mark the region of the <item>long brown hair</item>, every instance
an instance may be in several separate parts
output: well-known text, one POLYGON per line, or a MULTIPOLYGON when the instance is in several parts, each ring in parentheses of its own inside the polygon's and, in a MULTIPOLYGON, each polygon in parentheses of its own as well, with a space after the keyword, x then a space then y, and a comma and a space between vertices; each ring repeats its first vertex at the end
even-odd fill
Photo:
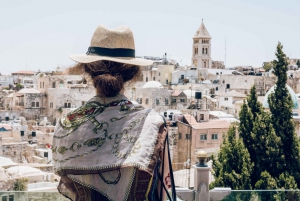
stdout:
POLYGON ((97 62, 87 63, 88 64, 83 63, 79 63, 73 67, 68 69, 67 74, 79 74, 86 73, 92 78, 94 86, 96 89, 98 94, 107 97, 112 97, 116 95, 123 89, 126 82, 135 82, 141 78, 141 71, 139 66, 109 61, 95 61, 97 62))

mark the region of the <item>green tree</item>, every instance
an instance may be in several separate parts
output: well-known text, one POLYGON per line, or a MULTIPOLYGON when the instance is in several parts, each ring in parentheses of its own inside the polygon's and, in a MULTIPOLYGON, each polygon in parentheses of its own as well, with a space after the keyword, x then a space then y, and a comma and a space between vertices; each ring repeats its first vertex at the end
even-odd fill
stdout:
POLYGON ((16 179, 16 182, 15 180, 13 190, 16 191, 25 191, 27 190, 27 186, 29 179, 27 178, 19 178, 21 179, 16 179))
POLYGON ((253 166, 250 160, 250 156, 241 139, 236 137, 237 124, 232 124, 229 129, 227 136, 225 136, 218 155, 213 157, 213 174, 216 180, 211 184, 210 188, 217 187, 229 187, 235 190, 242 189, 246 190, 251 189, 251 180, 250 176, 252 171, 253 166))
POLYGON ((261 189, 270 190, 277 189, 277 183, 276 179, 271 176, 267 171, 265 171, 261 173, 261 179, 258 181, 257 182, 255 186, 256 189, 261 189))
POLYGON ((299 69, 300 67, 300 60, 297 60, 296 64, 298 67, 299 69))
MULTIPOLYGON (((253 123, 253 127, 250 137, 251 135, 252 144, 249 145, 248 149, 252 151, 251 160, 254 164, 254 170, 252 176, 251 174, 251 179, 253 188, 256 188, 256 184, 258 180, 262 179, 262 173, 266 171, 273 177, 275 171, 279 166, 281 162, 282 155, 280 155, 279 146, 282 140, 276 134, 271 121, 270 113, 268 112, 261 111, 261 113, 257 115, 253 123)), ((269 188, 264 188, 267 189, 269 188)))
POLYGON ((282 49, 284 47, 278 42, 276 54, 277 60, 273 60, 274 66, 274 73, 277 77, 276 87, 274 93, 269 94, 268 101, 269 105, 271 114, 272 114, 271 118, 274 129, 277 136, 281 138, 281 142, 279 145, 280 154, 278 155, 282 155, 281 162, 275 171, 273 176, 278 176, 284 172, 288 173, 295 178, 296 183, 300 186, 300 147, 299 140, 296 136, 294 122, 292 115, 293 102, 286 86, 287 78, 288 63, 288 59, 282 49))
POLYGON ((267 72, 271 69, 273 68, 273 63, 271 62, 264 62, 263 65, 264 70, 267 72))
POLYGON ((256 118, 257 114, 261 113, 263 110, 263 108, 260 102, 258 101, 257 97, 256 88, 254 84, 251 88, 249 96, 247 97, 247 101, 248 107, 249 107, 254 119, 256 118))

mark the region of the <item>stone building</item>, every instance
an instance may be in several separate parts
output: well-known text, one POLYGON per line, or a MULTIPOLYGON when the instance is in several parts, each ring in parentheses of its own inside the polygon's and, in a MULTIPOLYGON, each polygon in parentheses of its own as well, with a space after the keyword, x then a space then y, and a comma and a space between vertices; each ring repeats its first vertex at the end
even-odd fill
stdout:
POLYGON ((13 77, 10 75, 0 75, 0 86, 1 88, 6 87, 10 86, 8 85, 13 85, 13 77))
POLYGON ((171 84, 172 80, 172 73, 175 69, 175 63, 167 60, 165 57, 162 61, 156 61, 150 66, 142 67, 142 81, 144 82, 153 81, 157 81, 161 83, 163 85, 167 85, 171 84))
POLYGON ((20 71, 14 72, 11 74, 13 79, 13 82, 16 83, 22 84, 25 87, 35 87, 36 79, 36 72, 32 71, 22 70, 20 71))
POLYGON ((236 101, 240 101, 245 99, 246 97, 246 95, 238 92, 234 90, 230 90, 232 91, 228 91, 222 94, 218 95, 218 108, 221 108, 228 112, 230 114, 235 114, 234 108, 234 104, 236 101))
POLYGON ((175 109, 182 109, 187 107, 188 106, 187 95, 182 91, 174 91, 171 96, 171 107, 175 109), (180 103, 180 107, 179 105, 180 103), (181 107, 183 108, 180 108, 181 107))
POLYGON ((199 123, 193 116, 188 114, 184 114, 183 120, 177 122, 178 130, 178 137, 176 145, 173 148, 173 162, 172 160, 174 171, 182 169, 184 165, 188 160, 189 156, 191 156, 191 164, 195 164, 196 160, 195 153, 199 150, 205 150, 208 154, 210 156, 218 151, 222 142, 223 138, 223 134, 227 133, 230 125, 229 121, 223 120, 212 120, 204 122, 199 123))
POLYGON ((128 97, 136 98, 135 100, 144 107, 147 108, 151 108, 157 111, 158 112, 164 111, 170 108, 171 104, 171 91, 170 91, 162 86, 162 84, 156 81, 150 81, 146 83, 141 87, 138 87, 134 89, 134 97, 133 96, 133 94, 129 94, 132 92, 130 91, 125 91, 125 95, 128 97))
POLYGON ((20 113, 20 115, 26 118, 27 119, 37 119, 41 113, 42 113, 45 108, 44 102, 45 96, 44 94, 33 88, 24 88, 19 91, 8 96, 6 97, 9 99, 10 103, 8 103, 12 111, 20 113))
POLYGON ((222 69, 226 68, 223 61, 212 61, 211 54, 211 37, 206 28, 202 19, 202 22, 200 26, 196 32, 193 38, 193 43, 192 66, 198 68, 206 68, 210 69, 211 68, 222 69))
POLYGON ((38 90, 45 96, 43 104, 45 108, 41 114, 41 116, 49 117, 48 118, 50 122, 54 123, 57 118, 62 114, 63 110, 66 110, 63 112, 67 113, 74 109, 79 107, 86 103, 91 98, 96 95, 95 90, 88 78, 76 75, 63 75, 60 73, 42 74, 42 73, 36 77, 38 77, 37 85, 38 83, 38 90))
POLYGON ((188 83, 195 83, 199 82, 198 76, 198 72, 197 68, 191 68, 187 69, 179 69, 172 72, 172 84, 184 84, 186 79, 187 81, 188 79, 188 83))
POLYGON ((195 34, 193 38, 193 52, 192 63, 194 67, 201 68, 210 68, 212 67, 211 50, 211 37, 208 32, 203 22, 203 20, 200 26, 195 34))

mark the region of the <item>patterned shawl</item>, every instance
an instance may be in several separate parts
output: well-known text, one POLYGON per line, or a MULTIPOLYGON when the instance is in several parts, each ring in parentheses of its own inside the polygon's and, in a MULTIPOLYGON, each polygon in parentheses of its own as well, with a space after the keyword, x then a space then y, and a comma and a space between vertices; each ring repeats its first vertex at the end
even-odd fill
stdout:
MULTIPOLYGON (((139 105, 134 105, 124 96, 120 94, 117 97, 102 99, 98 97, 94 97, 84 105, 67 115, 60 118, 55 130, 52 147, 54 164, 56 173, 62 177, 66 176, 72 180, 82 185, 98 191, 108 198, 108 200, 126 200, 134 178, 136 169, 142 170, 152 175, 157 164, 158 152, 155 148, 158 142, 158 132, 163 123, 163 119, 153 110, 149 109, 145 109, 139 105)), ((61 181, 59 188, 61 193, 70 198, 78 200, 72 191, 68 191, 68 186, 61 181)))

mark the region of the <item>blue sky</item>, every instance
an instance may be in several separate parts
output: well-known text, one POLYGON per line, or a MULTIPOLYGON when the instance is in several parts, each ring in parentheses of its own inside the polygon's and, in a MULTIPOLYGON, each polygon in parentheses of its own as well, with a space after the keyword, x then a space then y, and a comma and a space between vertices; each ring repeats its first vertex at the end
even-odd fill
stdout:
POLYGON ((262 1, 254 0, 249 1, 241 0, 213 0, 209 1, 195 0, 178 1, 156 0, 147 1, 139 0, 79 1, 72 0, 56 1, 33 1, 28 0, 16 1, 2 1, 0 9, 0 73, 5 74, 20 70, 54 70, 58 66, 67 67, 75 64, 69 59, 68 54, 85 53, 89 45, 91 37, 97 25, 102 24, 111 29, 121 25, 129 25, 135 35, 136 55, 161 56, 166 52, 169 58, 175 59, 182 65, 191 63, 192 49, 192 38, 200 25, 202 19, 212 38, 212 60, 225 60, 225 36, 227 43, 227 67, 243 65, 261 66, 262 62, 275 59, 274 51, 279 40, 283 45, 285 53, 291 58, 300 58, 300 1, 292 0, 287 1, 277 0, 270 1, 266 0, 262 1))

